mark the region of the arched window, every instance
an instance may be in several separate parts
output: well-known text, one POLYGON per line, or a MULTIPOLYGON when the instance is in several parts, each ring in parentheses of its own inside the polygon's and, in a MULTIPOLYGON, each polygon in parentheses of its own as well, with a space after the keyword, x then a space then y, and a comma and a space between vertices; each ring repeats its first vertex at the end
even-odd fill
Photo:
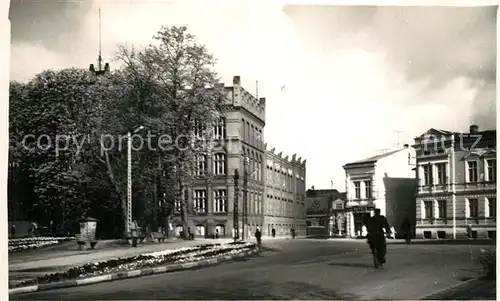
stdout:
POLYGON ((250 134, 250 124, 247 120, 246 125, 246 131, 245 140, 246 142, 250 142, 250 138, 249 140, 250 134))
POLYGON ((244 140, 246 136, 246 124, 245 119, 243 119, 241 120, 240 135, 240 139, 244 140))

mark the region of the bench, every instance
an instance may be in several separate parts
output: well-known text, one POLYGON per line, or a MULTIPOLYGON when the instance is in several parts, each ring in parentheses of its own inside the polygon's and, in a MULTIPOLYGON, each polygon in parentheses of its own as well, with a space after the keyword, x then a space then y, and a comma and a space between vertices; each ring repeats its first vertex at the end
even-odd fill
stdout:
POLYGON ((153 232, 151 233, 151 237, 153 240, 157 240, 160 244, 160 242, 164 242, 166 237, 165 236, 163 233, 159 232, 153 232))
POLYGON ((75 236, 78 244, 79 246, 79 250, 83 250, 83 248, 86 244, 88 241, 90 244, 90 249, 94 249, 96 244, 97 244, 97 241, 93 240, 90 240, 90 238, 88 235, 76 234, 75 236))

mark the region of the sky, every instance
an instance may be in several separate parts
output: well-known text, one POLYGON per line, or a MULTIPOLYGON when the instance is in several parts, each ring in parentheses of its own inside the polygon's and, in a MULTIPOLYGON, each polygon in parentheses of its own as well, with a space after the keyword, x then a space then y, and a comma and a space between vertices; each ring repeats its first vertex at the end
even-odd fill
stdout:
POLYGON ((269 149, 273 147, 287 155, 296 154, 307 161, 306 186, 321 189, 334 188, 345 192, 343 164, 380 153, 385 149, 393 149, 406 143, 411 144, 414 138, 432 128, 467 132, 470 124, 476 124, 482 129, 496 129, 496 23, 497 7, 433 7, 387 6, 298 5, 281 0, 219 0, 201 1, 197 0, 85 1, 11 1, 11 80, 26 81, 42 70, 73 67, 88 68, 89 63, 95 63, 98 49, 98 9, 101 8, 103 61, 113 63, 117 44, 141 46, 147 45, 161 26, 187 24, 190 31, 218 58, 217 71, 225 85, 232 85, 232 76, 239 75, 244 88, 255 95, 257 80, 259 97, 266 97, 267 113, 264 135, 269 149))

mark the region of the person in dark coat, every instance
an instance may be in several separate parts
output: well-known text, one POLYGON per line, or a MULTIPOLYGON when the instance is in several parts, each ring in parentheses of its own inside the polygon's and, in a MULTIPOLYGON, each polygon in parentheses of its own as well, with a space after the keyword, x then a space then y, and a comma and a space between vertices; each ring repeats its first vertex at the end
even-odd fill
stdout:
POLYGON ((276 235, 276 231, 273 227, 271 231, 272 232, 272 236, 274 239, 276 235))
POLYGON ((255 234, 255 235, 257 242, 258 246, 261 246, 261 241, 262 243, 261 237, 262 239, 262 234, 259 228, 257 227, 255 234))
POLYGON ((402 228, 404 235, 405 241, 408 245, 411 241, 411 239, 412 233, 411 235, 412 228, 411 224, 408 218, 403 219, 402 228))

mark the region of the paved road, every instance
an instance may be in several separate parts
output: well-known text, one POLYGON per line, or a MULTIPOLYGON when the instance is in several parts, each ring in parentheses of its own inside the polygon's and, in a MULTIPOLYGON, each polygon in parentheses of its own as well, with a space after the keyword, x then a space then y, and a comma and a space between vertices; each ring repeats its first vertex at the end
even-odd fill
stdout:
POLYGON ((416 299, 424 295, 443 289, 467 279, 478 275, 478 266, 474 257, 479 251, 480 246, 454 245, 405 245, 397 244, 389 245, 388 261, 383 270, 375 270, 372 266, 371 256, 365 241, 283 240, 268 244, 269 250, 257 256, 202 269, 165 274, 58 290, 11 296, 11 300, 119 300, 200 299, 356 299, 372 300, 377 299, 416 299))

